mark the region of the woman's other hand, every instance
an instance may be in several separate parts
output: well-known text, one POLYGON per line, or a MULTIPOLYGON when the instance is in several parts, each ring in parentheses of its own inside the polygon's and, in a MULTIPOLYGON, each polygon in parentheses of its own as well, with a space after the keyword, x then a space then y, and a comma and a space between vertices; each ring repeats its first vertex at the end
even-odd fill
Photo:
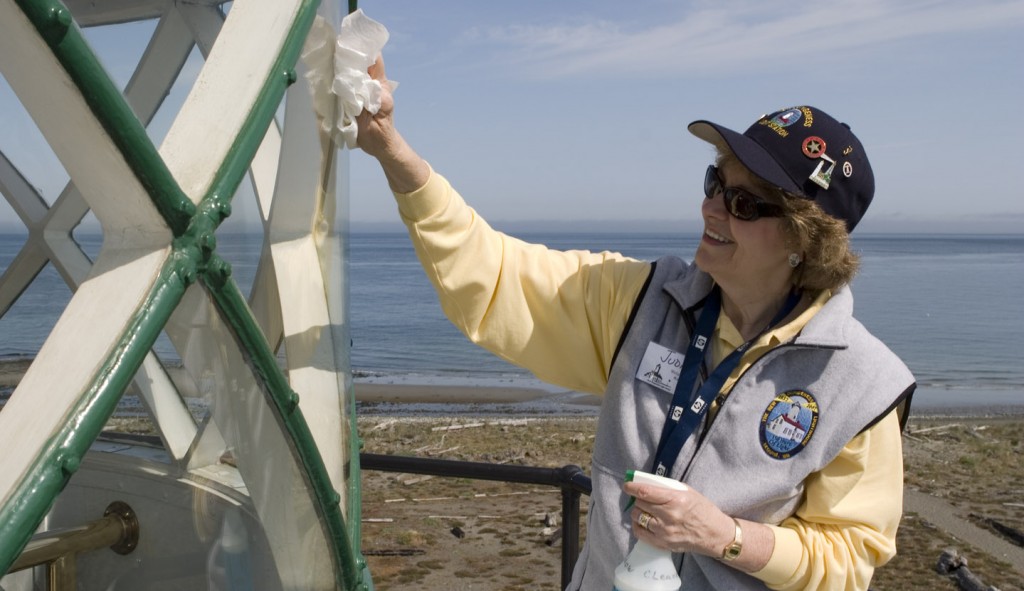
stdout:
POLYGON ((394 124, 394 101, 390 86, 387 80, 383 58, 379 57, 368 70, 368 74, 382 85, 380 109, 374 115, 365 110, 357 117, 356 121, 358 130, 357 143, 362 150, 379 161, 393 191, 397 193, 409 193, 423 186, 429 178, 430 172, 429 166, 408 144, 398 132, 394 124))
MULTIPOLYGON (((653 546, 669 550, 675 553, 697 553, 718 559, 722 557, 726 547, 734 541, 736 533, 736 521, 722 511, 706 497, 691 487, 684 491, 672 490, 651 485, 628 482, 624 486, 625 493, 637 499, 631 513, 634 536, 653 546)), ((774 534, 770 528, 762 524, 741 520, 743 535, 743 547, 739 557, 729 564, 748 573, 764 568, 774 548, 774 534)))
POLYGON ((368 73, 372 79, 381 83, 381 94, 380 107, 376 114, 372 114, 364 109, 356 119, 358 131, 357 138, 358 145, 364 152, 378 159, 387 155, 389 151, 393 151, 398 139, 393 120, 394 102, 390 86, 386 77, 385 66, 382 57, 378 56, 377 60, 368 68, 368 73))

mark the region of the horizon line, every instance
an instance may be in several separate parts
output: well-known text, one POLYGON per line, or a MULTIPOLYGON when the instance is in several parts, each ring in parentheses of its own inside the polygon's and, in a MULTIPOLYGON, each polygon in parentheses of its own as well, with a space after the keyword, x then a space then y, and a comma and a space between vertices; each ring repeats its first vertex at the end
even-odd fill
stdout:
MULTIPOLYGON (((495 229, 506 232, 560 232, 571 234, 593 232, 618 233, 638 233, 699 232, 703 224, 695 219, 673 220, 610 220, 586 219, 564 220, 497 220, 487 222, 495 229)), ((961 219, 935 220, 864 220, 855 231, 855 235, 876 234, 894 234, 995 235, 1024 236, 1024 220, 1016 221, 1012 217, 991 221, 965 221, 961 219)), ((377 221, 349 221, 349 231, 355 233, 378 232, 406 232, 405 227, 401 221, 377 221)), ((16 223, 0 223, 0 234, 11 235, 28 235, 27 228, 16 223)), ((245 233, 261 231, 261 224, 253 223, 242 227, 220 228, 223 233, 245 233)), ((98 224, 82 225, 72 231, 91 234, 103 233, 98 224)))

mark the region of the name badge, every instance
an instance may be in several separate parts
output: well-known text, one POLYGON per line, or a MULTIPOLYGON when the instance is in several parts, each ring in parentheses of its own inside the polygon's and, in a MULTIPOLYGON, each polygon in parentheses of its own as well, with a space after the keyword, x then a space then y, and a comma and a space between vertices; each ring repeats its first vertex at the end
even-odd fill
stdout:
POLYGON ((674 393, 685 355, 654 342, 650 342, 640 363, 636 378, 670 394, 674 393))

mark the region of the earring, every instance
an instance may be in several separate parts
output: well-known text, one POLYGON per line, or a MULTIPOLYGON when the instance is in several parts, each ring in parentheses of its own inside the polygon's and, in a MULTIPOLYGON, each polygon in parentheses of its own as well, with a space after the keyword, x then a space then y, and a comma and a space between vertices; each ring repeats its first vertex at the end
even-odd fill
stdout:
POLYGON ((788 259, 789 265, 793 268, 798 267, 802 261, 800 256, 796 253, 791 253, 788 259))

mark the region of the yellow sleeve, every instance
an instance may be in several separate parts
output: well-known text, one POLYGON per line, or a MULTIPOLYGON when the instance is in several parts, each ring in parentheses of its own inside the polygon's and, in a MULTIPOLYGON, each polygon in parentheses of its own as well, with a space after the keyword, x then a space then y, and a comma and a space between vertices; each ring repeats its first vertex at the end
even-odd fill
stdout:
POLYGON ((853 439, 831 463, 806 481, 805 500, 793 516, 774 528, 775 548, 767 565, 754 575, 775 590, 817 589, 822 590, 863 590, 868 588, 874 569, 887 563, 896 554, 895 539, 902 512, 903 471, 901 435, 897 413, 892 412, 874 426, 853 439))
POLYGON ((556 251, 537 244, 530 244, 495 231, 470 208, 442 176, 432 171, 428 183, 410 194, 396 194, 399 210, 421 263, 438 294, 445 314, 469 339, 510 362, 526 368, 543 380, 574 390, 602 394, 605 388, 612 358, 634 303, 650 272, 651 264, 608 252, 556 251))

